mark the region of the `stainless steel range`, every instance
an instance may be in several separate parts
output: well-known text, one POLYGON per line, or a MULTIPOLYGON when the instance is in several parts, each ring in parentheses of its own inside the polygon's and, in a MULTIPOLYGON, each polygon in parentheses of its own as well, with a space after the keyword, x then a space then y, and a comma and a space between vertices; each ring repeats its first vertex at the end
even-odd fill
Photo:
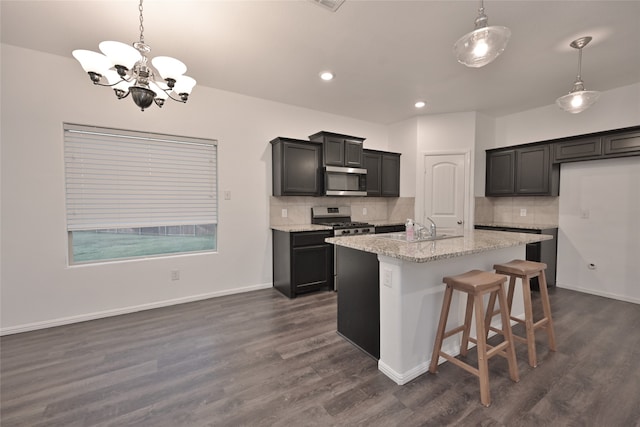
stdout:
POLYGON ((376 231, 373 225, 363 222, 355 222, 351 220, 351 208, 348 206, 340 207, 312 207, 312 224, 317 224, 331 226, 334 232, 334 236, 343 236, 367 234, 372 234, 376 231))
MULTIPOLYGON (((334 236, 352 236, 375 233, 375 227, 371 224, 363 222, 355 222, 351 220, 351 208, 348 206, 340 207, 312 207, 312 224, 316 224, 330 226, 333 228, 334 236)), ((338 292, 338 278, 336 277, 338 262, 336 255, 336 249, 334 245, 334 261, 333 265, 334 285, 334 290, 338 292)))

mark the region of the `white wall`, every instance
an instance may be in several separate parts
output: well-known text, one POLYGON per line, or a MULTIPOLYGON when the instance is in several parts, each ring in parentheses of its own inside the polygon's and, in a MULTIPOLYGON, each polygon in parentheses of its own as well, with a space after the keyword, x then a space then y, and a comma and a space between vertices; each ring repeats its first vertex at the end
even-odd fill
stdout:
POLYGON ((562 267, 558 269, 557 282, 559 286, 604 296, 640 303, 640 187, 640 157, 625 158, 563 164, 560 191, 558 251, 558 264, 562 267), (594 264, 595 269, 589 268, 589 264, 594 264))
POLYGON ((632 85, 603 92, 597 102, 587 110, 579 114, 571 114, 562 110, 554 104, 554 100, 550 100, 550 105, 502 117, 496 119, 496 135, 494 145, 484 148, 486 149, 534 142, 633 126, 640 124, 640 82, 632 85))
POLYGON ((418 128, 418 119, 414 118, 389 126, 389 151, 402 153, 401 158, 401 175, 400 180, 401 184, 400 193, 400 197, 415 197, 416 193, 416 174, 415 161, 417 154, 418 128))
POLYGON ((271 153, 269 141, 277 136, 305 139, 312 133, 325 130, 366 137, 365 148, 388 149, 388 127, 198 86, 187 104, 168 102, 161 110, 153 106, 141 113, 130 99, 117 100, 110 89, 93 86, 73 57, 60 57, 2 44, 1 49, 1 162, 2 203, 1 208, 1 332, 8 333, 212 296, 270 286, 272 279, 271 232, 269 228, 269 200, 271 192, 271 153), (218 254, 165 257, 73 267, 67 266, 67 239, 65 227, 63 144, 62 122, 75 123, 216 139, 219 143, 219 191, 231 191, 231 200, 220 199, 218 254), (170 270, 181 270, 180 281, 171 282, 170 270))
POLYGON ((473 187, 475 146, 476 142, 477 112, 465 112, 418 117, 418 137, 415 163, 416 177, 416 218, 422 218, 424 211, 424 158, 425 154, 446 153, 469 153, 470 157, 467 174, 469 178, 469 186, 465 200, 465 224, 470 226, 472 222, 474 205, 471 195, 474 191, 473 187))

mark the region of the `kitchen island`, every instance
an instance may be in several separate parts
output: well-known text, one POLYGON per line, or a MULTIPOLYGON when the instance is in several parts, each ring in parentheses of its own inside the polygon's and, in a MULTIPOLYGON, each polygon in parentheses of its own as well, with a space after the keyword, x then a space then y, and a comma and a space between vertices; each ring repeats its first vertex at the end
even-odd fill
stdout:
MULTIPOLYGON (((360 332, 370 341, 371 330, 361 329, 379 327, 379 369, 399 385, 405 384, 428 370, 445 287, 441 278, 475 269, 490 271, 495 263, 509 261, 516 258, 525 259, 525 244, 552 239, 549 235, 501 232, 480 230, 467 230, 463 236, 432 241, 412 242, 397 240, 383 234, 327 238, 327 242, 337 246, 338 314, 338 332, 359 346, 360 332), (372 296, 376 296, 378 318, 368 318, 357 327, 341 331, 341 324, 351 325, 351 320, 356 321, 363 309, 361 301, 367 301, 367 305, 372 304, 372 296), (360 261, 367 270, 357 275, 360 261), (372 274, 371 269, 375 269, 374 258, 378 263, 378 274, 372 274)), ((448 326, 463 324, 465 299, 454 294, 448 326)), ((443 350, 451 354, 458 354, 460 337, 456 335, 444 340, 443 350)), ((517 286, 512 314, 521 317, 523 313, 521 290, 517 286)), ((366 351, 373 356, 377 356, 374 351, 366 351)), ((496 317, 496 326, 500 323, 496 317)))

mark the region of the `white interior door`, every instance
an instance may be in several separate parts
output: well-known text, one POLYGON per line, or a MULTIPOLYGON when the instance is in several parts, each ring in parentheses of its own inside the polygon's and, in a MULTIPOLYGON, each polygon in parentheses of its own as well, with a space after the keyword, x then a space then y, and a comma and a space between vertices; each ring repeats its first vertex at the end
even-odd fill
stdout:
POLYGON ((430 154, 425 156, 424 191, 424 217, 421 222, 427 226, 430 222, 425 218, 430 217, 436 224, 439 230, 462 233, 464 227, 465 213, 465 200, 466 154, 430 154))

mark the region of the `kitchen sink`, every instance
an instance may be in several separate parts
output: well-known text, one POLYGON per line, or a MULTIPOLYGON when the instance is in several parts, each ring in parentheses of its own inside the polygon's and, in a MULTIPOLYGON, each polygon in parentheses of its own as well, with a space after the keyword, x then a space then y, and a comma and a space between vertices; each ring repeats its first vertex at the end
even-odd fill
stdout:
POLYGON ((412 239, 414 240, 407 240, 406 232, 398 232, 396 233, 390 233, 376 234, 375 237, 405 242, 409 243, 413 243, 433 241, 447 239, 451 238, 462 237, 462 234, 454 234, 442 233, 435 236, 428 236, 417 238, 412 239))

